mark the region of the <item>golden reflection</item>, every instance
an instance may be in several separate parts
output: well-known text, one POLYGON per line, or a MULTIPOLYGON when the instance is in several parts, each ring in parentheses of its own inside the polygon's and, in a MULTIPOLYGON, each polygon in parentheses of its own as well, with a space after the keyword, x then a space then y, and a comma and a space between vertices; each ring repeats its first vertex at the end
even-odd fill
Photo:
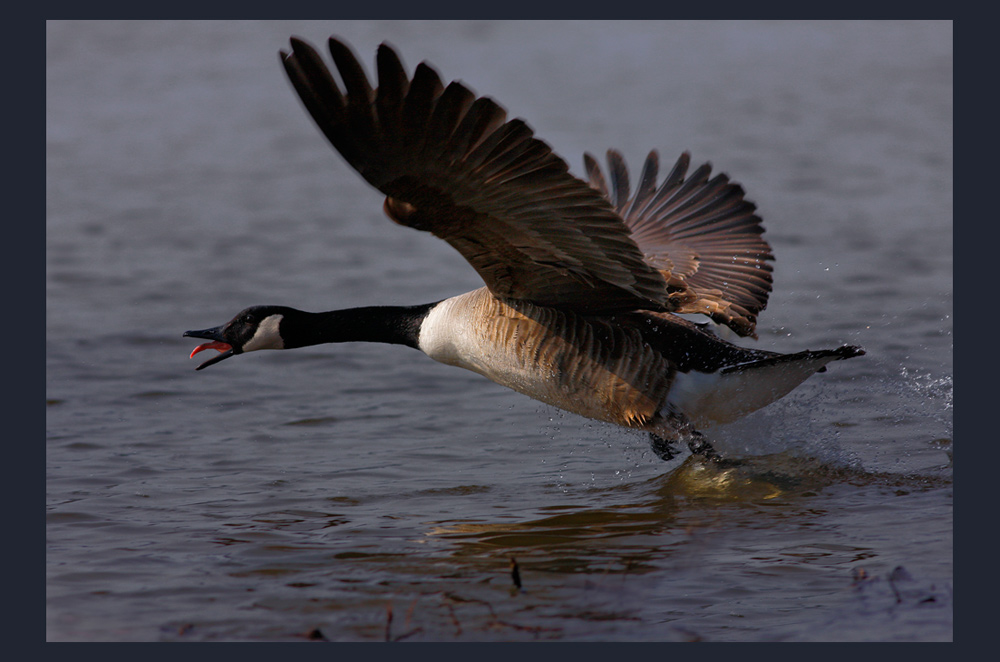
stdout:
POLYGON ((691 455, 676 470, 641 483, 616 485, 605 489, 601 507, 572 508, 561 505, 555 513, 514 521, 449 521, 432 523, 425 535, 455 542, 455 556, 542 553, 564 570, 587 571, 591 569, 635 571, 643 565, 643 557, 670 554, 671 547, 683 545, 720 523, 735 508, 760 505, 776 516, 787 516, 809 508, 806 498, 831 485, 907 482, 911 487, 930 486, 927 478, 873 473, 847 467, 839 467, 789 453, 779 453, 720 464, 691 455), (620 553, 631 546, 621 538, 654 535, 665 542, 652 550, 639 540, 634 546, 635 555, 625 558, 620 553))
POLYGON ((774 499, 784 494, 792 483, 786 479, 782 481, 771 472, 761 473, 744 463, 726 466, 720 466, 714 463, 689 458, 678 470, 670 473, 666 478, 663 491, 675 495, 698 499, 710 499, 715 501, 736 502, 766 500, 774 499), (781 487, 780 482, 784 482, 787 487, 781 487))

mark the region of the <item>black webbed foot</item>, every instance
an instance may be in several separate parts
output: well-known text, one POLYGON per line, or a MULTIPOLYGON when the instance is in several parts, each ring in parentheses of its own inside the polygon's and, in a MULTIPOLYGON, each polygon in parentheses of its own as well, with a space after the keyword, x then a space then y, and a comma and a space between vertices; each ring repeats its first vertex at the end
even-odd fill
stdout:
POLYGON ((732 467, 742 465, 743 461, 736 459, 731 459, 725 458, 719 454, 705 436, 701 433, 693 429, 688 431, 689 437, 688 446, 692 454, 699 455, 712 462, 720 467, 732 467))
POLYGON ((714 448, 705 435, 693 429, 688 431, 688 447, 693 454, 700 455, 707 459, 715 461, 721 458, 719 454, 714 448))
POLYGON ((669 417, 677 433, 669 439, 664 438, 650 431, 650 441, 653 452, 661 459, 667 461, 671 460, 677 456, 679 452, 675 444, 682 439, 686 440, 689 449, 693 455, 697 455, 720 466, 733 466, 741 464, 741 461, 723 458, 706 436, 694 428, 686 418, 679 414, 675 414, 669 417))
MULTIPOLYGON (((722 458, 703 434, 693 429, 689 429, 680 434, 687 439, 688 447, 692 454, 699 455, 707 460, 718 463, 727 463, 731 462, 722 458)), ((678 438, 668 439, 651 432, 649 432, 651 450, 663 461, 670 461, 677 457, 680 452, 677 446, 678 438)))
POLYGON ((677 455, 678 451, 675 445, 675 440, 666 439, 650 431, 649 435, 651 448, 656 455, 662 460, 667 461, 674 459, 677 455))

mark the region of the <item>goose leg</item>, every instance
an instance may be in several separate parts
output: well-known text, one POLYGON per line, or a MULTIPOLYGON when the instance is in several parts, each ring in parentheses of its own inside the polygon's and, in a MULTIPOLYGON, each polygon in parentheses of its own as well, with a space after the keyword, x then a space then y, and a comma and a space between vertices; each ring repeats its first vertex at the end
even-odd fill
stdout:
MULTIPOLYGON (((717 462, 722 458, 703 434, 693 429, 683 431, 684 436, 688 437, 688 447, 693 454, 700 455, 709 460, 717 462)), ((678 455, 679 451, 676 446, 677 438, 669 439, 660 436, 650 431, 649 435, 651 449, 661 460, 670 461, 678 455)))
POLYGON ((674 458, 678 452, 674 444, 681 439, 686 439, 688 447, 692 454, 701 456, 707 460, 720 464, 726 464, 732 461, 724 460, 705 435, 694 428, 684 416, 678 413, 673 413, 668 417, 677 433, 672 439, 666 439, 650 431, 650 440, 653 451, 663 460, 669 460, 674 458))

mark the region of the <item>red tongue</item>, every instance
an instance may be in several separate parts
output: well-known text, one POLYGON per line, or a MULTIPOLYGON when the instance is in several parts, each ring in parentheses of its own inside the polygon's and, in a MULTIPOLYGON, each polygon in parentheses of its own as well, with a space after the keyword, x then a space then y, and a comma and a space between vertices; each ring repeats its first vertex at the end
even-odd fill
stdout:
POLYGON ((198 346, 191 352, 190 358, 192 358, 198 353, 204 350, 210 349, 214 349, 220 352, 228 351, 232 349, 231 345, 218 341, 212 341, 214 342, 205 343, 198 346))

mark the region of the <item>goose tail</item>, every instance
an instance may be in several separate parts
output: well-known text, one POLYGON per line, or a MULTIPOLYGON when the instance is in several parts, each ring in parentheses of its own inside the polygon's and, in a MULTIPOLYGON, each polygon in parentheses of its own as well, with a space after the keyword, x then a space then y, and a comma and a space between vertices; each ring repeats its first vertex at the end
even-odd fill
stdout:
POLYGON ((864 355, 866 351, 858 346, 844 345, 835 349, 811 351, 807 350, 790 354, 780 354, 726 367, 712 373, 690 372, 677 374, 670 391, 664 413, 669 414, 679 413, 697 429, 728 423, 759 409, 781 398, 817 372, 824 372, 828 363, 864 355))

